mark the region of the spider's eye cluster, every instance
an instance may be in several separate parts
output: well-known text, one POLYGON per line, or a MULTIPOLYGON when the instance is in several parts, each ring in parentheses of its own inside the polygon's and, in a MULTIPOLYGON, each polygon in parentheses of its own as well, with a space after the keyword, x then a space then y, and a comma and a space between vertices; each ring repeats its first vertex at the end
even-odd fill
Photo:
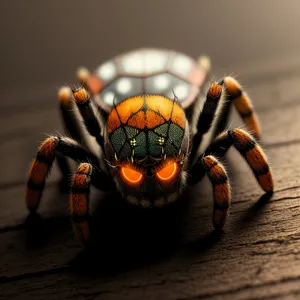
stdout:
MULTIPOLYGON (((168 181, 174 179, 177 174, 178 166, 176 162, 174 162, 164 167, 157 172, 156 171, 156 176, 159 180, 164 181, 168 181)), ((144 175, 140 172, 129 167, 122 167, 121 170, 121 174, 124 180, 132 184, 135 184, 140 183, 144 175)))
POLYGON ((128 167, 122 167, 121 170, 122 177, 126 180, 131 183, 138 183, 142 180, 143 174, 135 170, 128 167))
POLYGON ((173 179, 175 176, 177 172, 177 164, 178 163, 174 162, 173 163, 166 166, 157 172, 156 174, 159 179, 163 181, 167 181, 173 179))

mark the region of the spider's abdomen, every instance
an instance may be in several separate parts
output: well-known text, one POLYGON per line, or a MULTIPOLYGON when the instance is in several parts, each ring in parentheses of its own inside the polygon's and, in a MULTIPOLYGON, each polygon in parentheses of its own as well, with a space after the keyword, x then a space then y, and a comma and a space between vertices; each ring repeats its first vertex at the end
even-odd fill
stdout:
POLYGON ((203 84, 207 75, 208 69, 190 57, 182 53, 171 50, 151 48, 141 48, 121 54, 101 64, 87 78, 86 83, 89 89, 94 94, 95 103, 108 113, 113 107, 114 103, 120 104, 124 99, 140 95, 149 94, 159 94, 173 99, 174 92, 177 97, 178 101, 182 106, 185 109, 191 106, 199 95, 200 88, 203 84))
POLYGON ((117 105, 111 112, 107 121, 107 130, 109 141, 115 153, 121 160, 129 158, 134 159, 141 159, 146 157, 150 157, 160 159, 164 157, 176 157, 180 152, 185 131, 186 125, 185 113, 180 105, 171 99, 158 95, 142 95, 130 98, 117 105))

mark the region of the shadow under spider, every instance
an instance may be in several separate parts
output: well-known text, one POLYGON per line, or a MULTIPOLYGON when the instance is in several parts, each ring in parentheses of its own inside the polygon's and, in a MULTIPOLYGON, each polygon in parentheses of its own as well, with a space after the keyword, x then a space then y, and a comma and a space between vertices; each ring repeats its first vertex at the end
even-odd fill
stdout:
MULTIPOLYGON (((160 209, 143 209, 126 204, 117 193, 106 194, 100 202, 96 201, 97 192, 92 198, 96 205, 92 214, 91 227, 92 241, 91 246, 83 250, 73 259, 69 263, 72 271, 81 273, 94 274, 116 273, 146 265, 153 264, 166 259, 179 250, 181 256, 197 256, 208 251, 224 237, 223 231, 212 231, 194 242, 182 244, 181 238, 185 229, 184 218, 189 219, 189 209, 192 202, 201 201, 201 199, 192 199, 191 193, 187 192, 178 202, 160 209)), ((43 219, 39 214, 29 215, 26 222, 28 242, 30 245, 39 246, 45 244, 51 235, 59 234, 62 241, 64 236, 72 234, 69 215, 43 219)), ((265 204, 271 198, 272 194, 265 194, 249 209, 245 213, 236 223, 239 228, 243 227, 261 214, 265 204)), ((201 211, 198 216, 201 218, 201 211)))
POLYGON ((258 220, 261 216, 264 210, 266 205, 272 197, 273 196, 273 192, 269 192, 262 195, 251 207, 246 210, 242 217, 237 220, 236 224, 241 228, 246 227, 248 224, 258 220))

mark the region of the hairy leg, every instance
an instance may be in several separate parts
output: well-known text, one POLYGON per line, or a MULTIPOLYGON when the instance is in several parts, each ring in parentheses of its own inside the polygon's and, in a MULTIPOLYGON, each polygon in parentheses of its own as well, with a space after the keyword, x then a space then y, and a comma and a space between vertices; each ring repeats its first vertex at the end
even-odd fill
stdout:
POLYGON ((188 182, 190 184, 196 184, 200 179, 199 174, 201 174, 201 178, 206 174, 210 180, 213 190, 213 199, 214 203, 213 214, 213 224, 215 228, 219 230, 223 228, 228 214, 231 198, 230 184, 224 166, 213 156, 209 155, 205 156, 199 157, 198 161, 195 163, 189 173, 188 182))
POLYGON ((261 135, 261 130, 257 114, 255 113, 253 105, 251 100, 247 94, 242 88, 240 84, 237 80, 232 77, 228 76, 223 79, 225 89, 226 97, 226 101, 219 116, 218 116, 214 125, 213 139, 219 134, 224 131, 227 125, 229 116, 231 108, 233 104, 241 117, 247 128, 250 133, 257 139, 259 139, 261 135))
POLYGON ((239 152, 247 162, 258 182, 262 189, 266 192, 272 192, 274 187, 273 179, 266 155, 262 149, 253 137, 247 132, 243 130, 239 129, 230 130, 219 135, 211 145, 205 150, 204 155, 214 155, 217 157, 221 157, 225 155, 229 148, 233 145, 239 152))
POLYGON ((98 160, 94 155, 90 153, 82 146, 70 138, 66 138, 55 136, 53 136, 48 138, 43 142, 38 151, 35 158, 32 163, 30 168, 28 182, 27 181, 26 204, 31 213, 36 211, 40 202, 46 179, 50 172, 54 159, 58 156, 66 156, 78 162, 89 162, 99 170, 99 175, 98 173, 99 180, 103 182, 103 186, 111 186, 111 178, 99 169, 98 160))

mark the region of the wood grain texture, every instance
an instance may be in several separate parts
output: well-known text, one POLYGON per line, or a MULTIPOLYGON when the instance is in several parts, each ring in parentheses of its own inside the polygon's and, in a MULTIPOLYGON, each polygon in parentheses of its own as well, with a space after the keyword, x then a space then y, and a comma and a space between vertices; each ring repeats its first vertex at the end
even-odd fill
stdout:
MULTIPOLYGON (((62 132, 56 101, 50 96, 41 103, 30 104, 21 108, 6 107, 1 110, 1 142, 0 153, 2 169, 0 180, 1 195, 0 204, 0 299, 205 299, 300 299, 300 155, 300 107, 299 76, 281 77, 279 73, 276 81, 254 82, 244 85, 252 98, 261 120, 263 132, 262 144, 269 157, 275 180, 275 192, 271 200, 264 196, 246 164, 235 149, 230 150, 225 161, 232 184, 232 204, 229 216, 223 232, 219 235, 212 231, 212 192, 207 178, 187 192, 182 203, 157 211, 145 211, 128 207, 114 194, 105 195, 93 189, 91 198, 93 222, 94 249, 84 250, 74 238, 68 214, 68 195, 61 192, 57 184, 60 174, 55 166, 49 179, 40 209, 40 218, 28 220, 24 202, 24 193, 28 167, 38 145, 36 141, 42 141, 46 133, 62 132)), ((231 126, 242 124, 234 111, 231 126)))

